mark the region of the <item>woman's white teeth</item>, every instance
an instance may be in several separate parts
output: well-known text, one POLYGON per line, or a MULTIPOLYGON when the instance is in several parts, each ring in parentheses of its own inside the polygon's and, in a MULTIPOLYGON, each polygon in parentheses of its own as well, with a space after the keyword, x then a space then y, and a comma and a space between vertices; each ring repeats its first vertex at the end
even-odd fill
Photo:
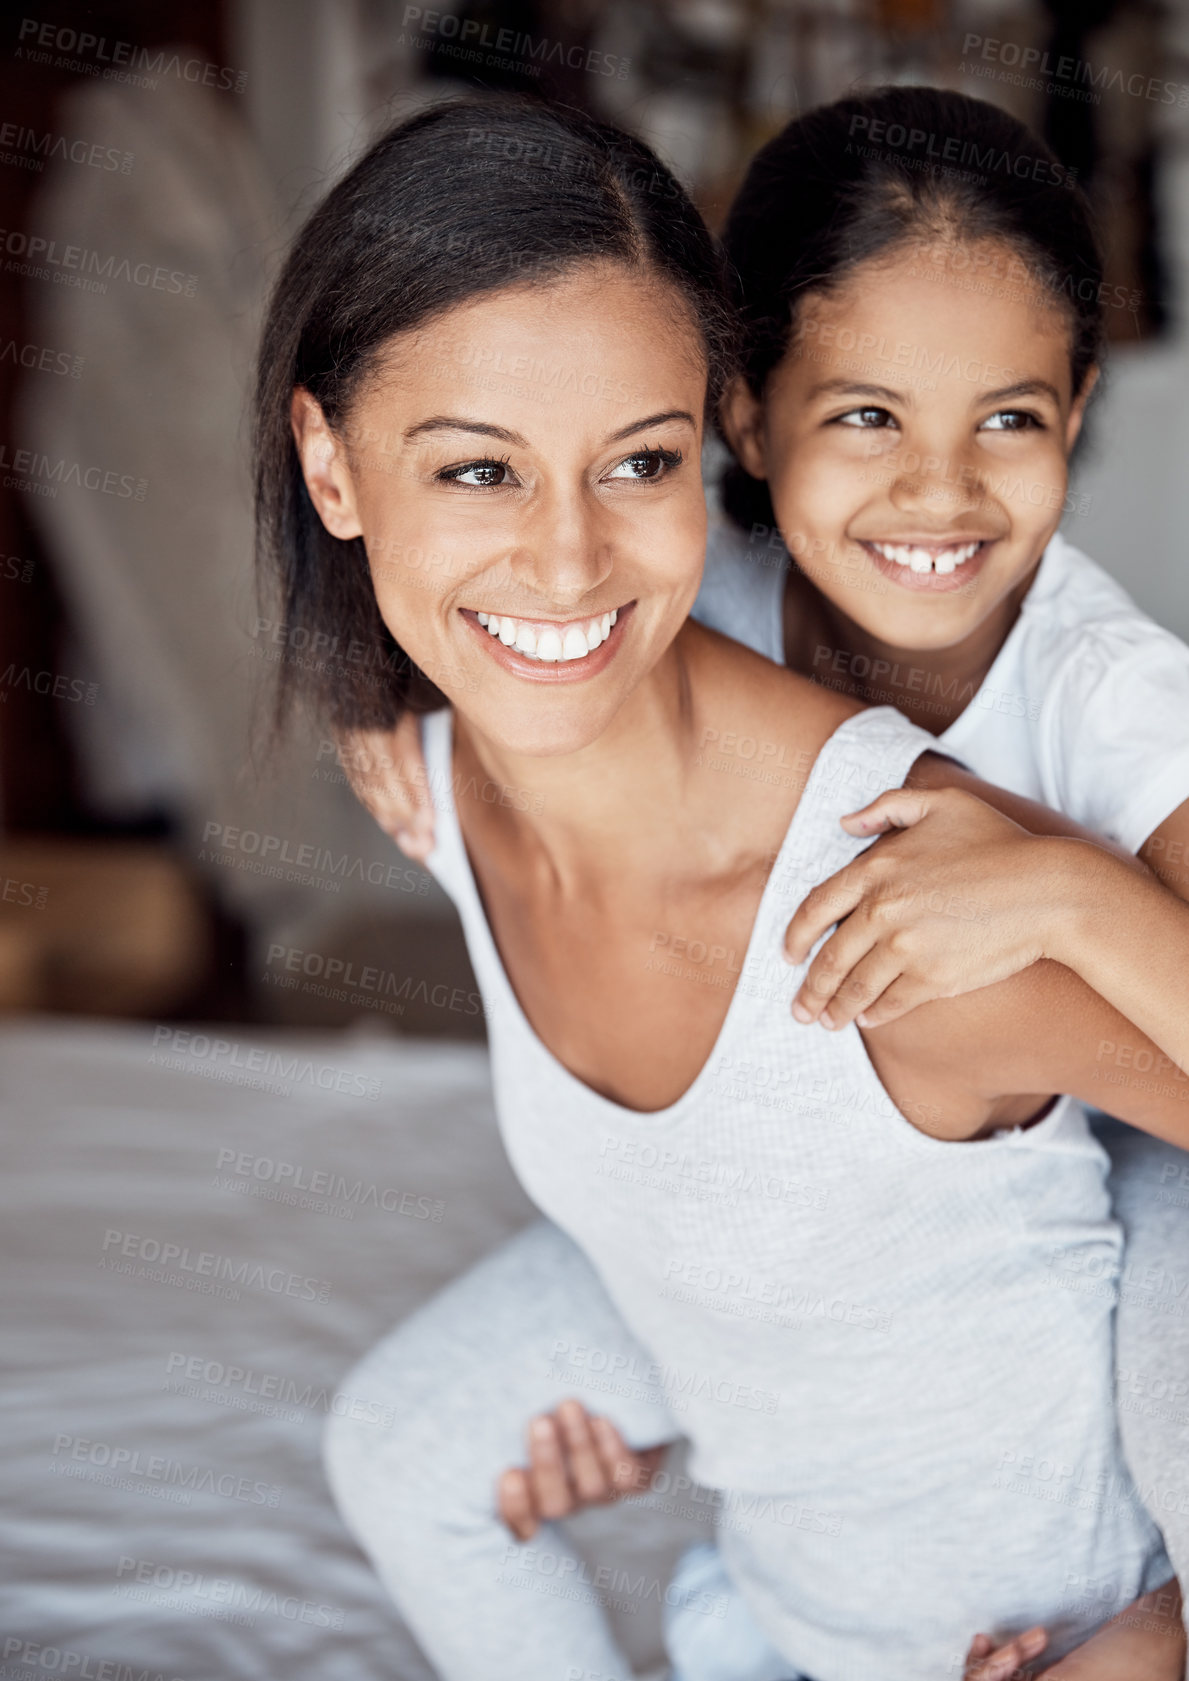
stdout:
POLYGON ((900 566, 910 568, 913 572, 922 574, 934 571, 940 574, 951 573, 976 553, 981 545, 979 541, 935 551, 916 546, 873 543, 872 547, 882 556, 900 566))
POLYGON ((617 619, 617 609, 587 621, 540 629, 532 623, 505 616, 476 612, 476 618, 489 634, 527 657, 553 663, 581 659, 602 644, 617 619))

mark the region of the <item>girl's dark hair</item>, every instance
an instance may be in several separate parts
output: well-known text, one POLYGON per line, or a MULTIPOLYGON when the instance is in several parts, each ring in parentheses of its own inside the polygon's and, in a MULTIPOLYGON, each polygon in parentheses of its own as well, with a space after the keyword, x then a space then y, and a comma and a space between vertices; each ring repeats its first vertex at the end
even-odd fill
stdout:
POLYGON ((443 697, 401 651, 379 615, 362 539, 336 540, 323 526, 309 498, 289 425, 293 387, 307 389, 337 431, 349 418, 350 404, 389 339, 481 294, 555 279, 585 263, 615 260, 670 283, 686 301, 703 341, 709 372, 708 410, 712 413, 733 360, 735 326, 718 249, 684 190, 644 143, 572 110, 514 96, 496 94, 442 103, 390 129, 328 194, 298 234, 270 301, 259 357, 254 417, 258 574, 282 654, 274 717, 276 729, 300 691, 332 731, 391 727, 406 708, 421 711, 443 704, 443 697))
MULTIPOLYGON (((1075 393, 1099 357, 1103 338, 1102 265, 1087 201, 1070 174, 1042 140, 1004 110, 957 93, 926 87, 893 86, 823 106, 794 121, 756 155, 729 213, 723 238, 742 317, 742 371, 756 397, 787 350, 801 297, 837 286, 861 263, 912 243, 1002 242, 1020 261, 1017 278, 1029 275, 1047 288, 1068 314, 1072 331, 1072 374, 1075 393)), ((723 507, 741 526, 776 526, 768 488, 734 463, 723 478, 723 507)))

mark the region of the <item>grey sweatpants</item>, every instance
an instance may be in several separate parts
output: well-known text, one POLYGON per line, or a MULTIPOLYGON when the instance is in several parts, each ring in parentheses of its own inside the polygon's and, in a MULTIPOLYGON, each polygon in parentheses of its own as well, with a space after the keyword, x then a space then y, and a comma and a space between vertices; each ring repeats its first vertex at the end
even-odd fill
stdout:
MULTIPOLYGON (((558 1526, 546 1526, 528 1547, 513 1542, 495 1513, 493 1489, 500 1471, 523 1462, 526 1423, 570 1394, 612 1419, 630 1445, 641 1448, 678 1438, 682 1429, 649 1376, 650 1356, 631 1336, 586 1258, 558 1228, 543 1220, 523 1231, 437 1296, 376 1346, 342 1383, 347 1392, 379 1403, 385 1424, 332 1417, 324 1443, 329 1480, 343 1516, 443 1681, 628 1681, 632 1671, 609 1631, 602 1583, 592 1579, 558 1526)), ((1127 1240, 1117 1332, 1120 1421, 1126 1457, 1183 1582, 1189 1575, 1189 1155, 1104 1118, 1095 1126, 1114 1163, 1111 1187, 1127 1240)), ((706 1636, 721 1634, 721 1611, 705 1596, 706 1636)))

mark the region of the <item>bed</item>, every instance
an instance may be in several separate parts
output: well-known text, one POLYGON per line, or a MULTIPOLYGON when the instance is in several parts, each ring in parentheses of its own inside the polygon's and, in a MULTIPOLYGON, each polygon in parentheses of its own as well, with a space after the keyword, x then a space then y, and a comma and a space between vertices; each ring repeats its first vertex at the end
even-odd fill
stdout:
MULTIPOLYGON (((1 1237, 5 1253, 3 1563, 0 1572, 0 1672, 5 1678, 63 1674, 91 1681, 277 1681, 429 1681, 433 1673, 337 1516, 322 1475, 318 1438, 329 1409, 369 1404, 337 1390, 340 1377, 373 1339, 534 1214, 508 1168, 495 1128, 484 1048, 396 1039, 362 1031, 332 1037, 41 1018, 9 1019, 0 1030, 1 1237)), ((666 1568, 682 1541, 682 1524, 659 1513, 621 1510, 585 1515, 575 1536, 593 1561, 649 1556, 666 1568)), ((658 1620, 646 1608, 620 1623, 621 1637, 641 1671, 659 1662, 658 1620)))

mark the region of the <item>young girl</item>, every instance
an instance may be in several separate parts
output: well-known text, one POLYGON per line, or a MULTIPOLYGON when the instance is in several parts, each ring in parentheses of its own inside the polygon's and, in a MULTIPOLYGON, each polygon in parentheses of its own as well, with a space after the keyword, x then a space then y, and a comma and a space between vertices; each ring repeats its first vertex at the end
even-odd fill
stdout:
MULTIPOLYGON (((1189 868, 1189 654, 1055 530, 1068 501, 1066 467, 1096 376, 1106 289, 1084 205, 1042 143, 997 108, 936 90, 900 88, 826 107, 793 124, 756 158, 725 233, 746 328, 743 377, 730 391, 723 422, 737 459, 724 500, 737 525, 713 533, 697 616, 824 685, 905 712, 978 773, 1058 808, 1145 858, 1164 886, 1127 871, 1104 851, 1033 839, 962 794, 890 795, 875 803, 867 823, 919 823, 808 895, 790 930, 789 953, 801 959, 835 920, 841 929, 821 947, 793 1006, 798 1019, 876 1024, 925 999, 983 986, 1047 954, 1065 962, 1157 1040, 1164 1055, 1137 1071, 1123 1046, 1104 1046, 1098 1073, 1103 1105, 1121 1083, 1146 1078, 1185 1091, 1189 868), (1064 380, 1027 379, 1025 349, 1058 333, 1064 380), (947 159, 983 160, 978 180, 947 159)), ((1166 1468, 1177 1460, 1179 1415, 1158 1403, 1187 1391, 1189 1327, 1176 1308, 1189 1257, 1178 1187, 1189 1181, 1183 1154, 1103 1130, 1116 1158, 1115 1199, 1129 1239, 1118 1349, 1127 1451, 1183 1569, 1189 1567, 1189 1525, 1166 1468)), ((539 1419, 528 1475, 505 1478, 504 1507, 512 1521, 532 1520, 535 1488, 549 1487, 548 1513, 567 1510, 557 1432, 539 1419)), ((424 855, 429 807, 402 803, 400 778, 385 787, 362 776, 361 794, 413 855, 424 855)), ((344 757, 354 769, 414 759, 408 733, 357 740, 344 757)), ((755 742, 718 755, 734 772, 764 771, 755 742)), ((553 1275, 574 1261, 574 1302, 586 1270, 553 1233, 553 1275)))
MULTIPOLYGON (((1043 1615, 1061 1652, 1102 1620, 1090 1585, 1110 1581, 1125 1599, 1160 1585, 1169 1566, 1118 1456, 1109 1393, 1111 1294, 1065 1288, 1066 1273, 1110 1272, 1119 1246, 1102 1191, 1102 1156, 1062 1089, 1087 1096, 1104 1037, 1151 1058, 1156 1047, 1066 971, 1044 963, 970 1001, 936 1001, 868 1035, 793 1036, 786 1015, 801 974, 777 959, 787 910, 821 868, 858 856, 838 821, 857 785, 971 786, 959 771, 921 754, 931 739, 887 708, 866 712, 686 621, 700 574, 705 521, 696 466, 708 375, 713 396, 722 329, 708 242, 679 190, 642 147, 569 116, 495 103, 430 112, 385 138, 332 194, 300 237, 275 298, 262 356, 260 485, 265 550, 279 566, 287 620, 389 650, 396 678, 371 701, 348 673, 323 696, 340 728, 408 704, 411 671, 430 674, 456 711, 433 718, 426 741, 442 830, 432 863, 458 899, 488 1006, 498 1106, 510 1154, 530 1191, 593 1255, 615 1303, 658 1363, 636 1418, 662 1436, 680 1404, 701 1478, 752 1505, 753 1524, 723 1529, 731 1573, 786 1665, 830 1681, 943 1673, 982 1614, 1000 1628, 1043 1615), (626 1168, 655 1140, 727 1171, 732 1197, 693 1200, 626 1168), (769 743, 781 776, 728 788, 705 747, 724 733, 769 743), (687 995, 651 957, 687 928, 730 978, 687 995), (1030 1499, 1015 1474, 1059 1452, 1065 1500, 1030 1499), (444 556, 431 588, 412 554, 444 556), (497 354, 518 375, 474 380, 497 354), (773 1116, 758 1087, 776 1087, 784 1113, 773 1116), (557 397, 542 403, 537 367, 557 397)), ((384 1348, 359 1381, 395 1384, 393 1431, 334 1430, 330 1452, 338 1495, 434 1659, 451 1674, 592 1676, 620 1665, 591 1606, 525 1598, 521 1648, 491 1644, 491 1600, 509 1609, 504 1584, 486 1577, 495 1521, 471 1493, 447 1518, 455 1553, 444 1557, 413 1512, 428 1495, 454 1502, 472 1481, 426 1451, 454 1440, 458 1319, 446 1305, 384 1348), (412 1417, 401 1392, 419 1383, 425 1406, 412 1417), (465 1577, 467 1619, 450 1609, 465 1577)), ((462 1320, 483 1397, 464 1449, 480 1438, 504 1377, 510 1315, 526 1302, 513 1288, 489 1314, 462 1320)), ((1135 1124, 1176 1131, 1176 1094, 1136 1087, 1119 1106, 1135 1124)), ((1171 1672, 1166 1638, 1147 1672, 1171 1672)))

